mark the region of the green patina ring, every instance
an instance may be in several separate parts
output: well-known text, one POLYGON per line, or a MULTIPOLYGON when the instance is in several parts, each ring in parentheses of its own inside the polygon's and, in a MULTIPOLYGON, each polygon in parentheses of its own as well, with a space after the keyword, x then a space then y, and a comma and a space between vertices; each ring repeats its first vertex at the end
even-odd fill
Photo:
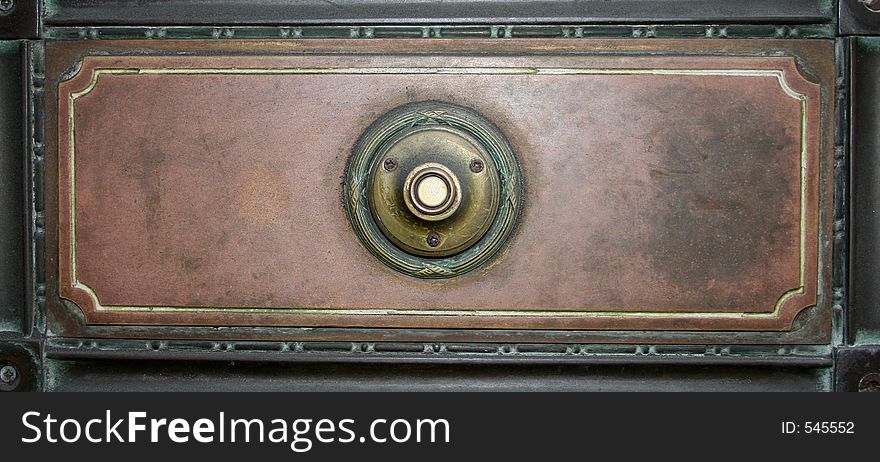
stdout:
POLYGON ((394 270, 413 277, 431 279, 455 277, 476 269, 487 262, 499 252, 513 232, 522 207, 523 183, 519 165, 512 148, 498 128, 473 110, 446 103, 429 101, 409 104, 393 109, 376 120, 364 133, 356 144, 348 161, 343 192, 347 215, 355 233, 367 250, 379 260, 394 270), (494 161, 499 176, 500 190, 499 208, 493 222, 483 237, 463 252, 445 258, 431 258, 412 255, 400 249, 387 239, 375 223, 368 204, 367 189, 370 173, 379 159, 383 145, 401 131, 416 125, 443 124, 462 130, 481 143, 494 161))

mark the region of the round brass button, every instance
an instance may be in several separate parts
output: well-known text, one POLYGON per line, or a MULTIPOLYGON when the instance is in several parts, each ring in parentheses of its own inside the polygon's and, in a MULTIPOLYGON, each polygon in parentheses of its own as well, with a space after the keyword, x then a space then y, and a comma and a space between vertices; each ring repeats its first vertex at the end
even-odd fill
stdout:
POLYGON ((512 148, 498 128, 472 109, 441 102, 427 101, 400 106, 383 115, 367 128, 353 149, 347 165, 343 193, 346 211, 354 232, 367 251, 389 267, 406 275, 421 278, 449 278, 473 271, 495 256, 511 236, 520 213, 523 194, 521 172, 512 148))
POLYGON ((421 178, 416 181, 412 181, 408 184, 417 183, 412 197, 417 206, 421 210, 426 212, 431 209, 435 208, 440 211, 447 207, 452 196, 449 182, 437 175, 429 175, 421 178))
POLYGON ((430 175, 424 177, 417 181, 417 186, 414 188, 415 192, 413 198, 418 207, 422 210, 436 208, 440 211, 444 209, 441 205, 448 205, 452 196, 449 182, 445 181, 442 177, 435 175, 430 175))
POLYGON ((482 146, 468 134, 453 127, 437 125, 426 125, 404 130, 386 144, 380 153, 383 159, 391 159, 396 167, 390 171, 383 167, 389 162, 383 161, 374 168, 369 187, 370 209, 382 233, 397 246, 411 254, 435 257, 449 256, 465 250, 482 237, 494 220, 498 207, 500 190, 493 160, 482 146), (485 166, 483 170, 475 173, 470 166, 476 161, 485 166))

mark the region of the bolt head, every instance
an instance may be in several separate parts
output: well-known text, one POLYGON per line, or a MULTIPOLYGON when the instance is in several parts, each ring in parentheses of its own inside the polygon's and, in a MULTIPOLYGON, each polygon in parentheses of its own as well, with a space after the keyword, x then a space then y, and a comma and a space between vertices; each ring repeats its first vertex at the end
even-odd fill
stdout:
POLYGON ((880 392, 880 373, 868 373, 859 381, 858 388, 860 392, 880 392))
POLYGON ((483 171, 485 167, 485 166, 482 160, 479 159, 475 159, 470 162, 470 167, 471 171, 475 173, 479 173, 483 171))
POLYGON ((10 365, 4 365, 0 370, 0 381, 6 384, 12 384, 18 377, 18 371, 14 366, 10 365))
POLYGON ((383 167, 386 171, 390 172, 394 171, 397 167, 397 161, 393 158, 386 158, 383 163, 383 167))
POLYGON ((434 233, 429 233, 426 239, 426 243, 431 247, 436 247, 440 245, 441 240, 438 234, 434 233))

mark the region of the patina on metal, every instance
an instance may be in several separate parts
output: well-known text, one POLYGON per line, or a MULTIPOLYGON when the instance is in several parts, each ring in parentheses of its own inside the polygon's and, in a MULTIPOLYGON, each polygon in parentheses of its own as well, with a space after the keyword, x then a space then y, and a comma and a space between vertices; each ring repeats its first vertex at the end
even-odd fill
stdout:
MULTIPOLYGON (((248 361, 263 361, 252 381, 254 387, 274 388, 317 387, 388 387, 390 382, 401 388, 430 382, 440 389, 454 382, 456 386, 493 387, 529 384, 536 388, 628 387, 659 387, 665 389, 727 387, 825 389, 830 378, 843 378, 835 385, 841 390, 857 390, 861 378, 873 377, 864 388, 876 388, 877 364, 868 365, 862 356, 846 360, 848 348, 839 344, 842 330, 847 345, 860 345, 861 352, 878 342, 880 315, 869 297, 880 285, 870 283, 880 275, 870 241, 877 235, 877 194, 872 171, 878 138, 876 93, 880 64, 870 65, 880 46, 861 36, 880 33, 880 13, 872 11, 871 0, 822 0, 722 2, 711 0, 662 2, 622 1, 552 2, 560 8, 546 8, 546 2, 431 2, 407 8, 384 8, 395 2, 376 1, 377 8, 361 8, 357 1, 348 7, 326 4, 325 11, 303 20, 317 2, 303 2, 304 8, 285 5, 256 8, 246 0, 221 1, 195 5, 182 1, 163 2, 161 6, 129 1, 69 1, 41 2, 37 0, 15 0, 15 9, 0 17, 0 35, 20 43, 19 59, 5 59, 14 42, 4 42, 3 87, 14 91, 5 93, 0 105, 27 129, 9 131, 2 149, 7 160, 0 168, 13 185, 2 192, 9 245, 20 243, 18 227, 32 239, 20 256, 9 253, 2 270, 14 274, 27 264, 27 281, 2 277, 7 296, 0 314, 0 328, 5 335, 0 350, 0 360, 13 357, 22 382, 16 389, 39 387, 61 390, 79 387, 138 388, 204 386, 205 380, 192 381, 193 374, 212 377, 215 388, 223 386, 229 360, 241 367, 248 361), (402 329, 202 327, 170 326, 188 318, 187 313, 142 315, 141 321, 160 320, 161 326, 129 326, 121 312, 105 317, 81 316, 75 305, 58 299, 57 203, 56 120, 58 69, 76 69, 70 56, 134 54, 275 54, 299 48, 293 38, 310 38, 309 49, 322 48, 320 38, 344 38, 375 43, 372 54, 383 55, 401 47, 386 45, 383 39, 399 38, 414 42, 446 42, 450 39, 483 37, 497 39, 490 47, 510 54, 511 42, 531 38, 576 38, 581 44, 596 38, 627 38, 626 52, 611 46, 608 53, 633 56, 670 53, 664 39, 689 37, 696 40, 677 49, 692 57, 707 49, 702 38, 719 38, 717 54, 796 56, 801 72, 816 82, 827 82, 827 67, 839 63, 838 88, 822 83, 823 98, 837 98, 849 115, 840 118, 834 169, 820 168, 822 178, 836 177, 835 207, 827 200, 819 201, 820 212, 833 217, 834 232, 818 236, 820 244, 834 241, 834 284, 819 290, 820 307, 803 312, 789 332, 696 331, 692 332, 626 331, 571 331, 402 329), (473 379, 473 367, 442 371, 444 379, 425 368, 389 369, 379 363, 409 355, 407 361, 515 361, 501 374, 494 367, 478 369, 481 378, 473 379), (837 38, 838 56, 815 54, 801 48, 802 40, 740 41, 729 38, 763 38, 837 38), (563 363, 596 361, 589 374, 578 376, 546 368, 525 368, 521 365, 548 361, 563 363), (827 350, 811 360, 812 371, 799 369, 807 344, 792 348, 772 344, 762 349, 748 343, 822 343, 827 350), (303 376, 311 367, 266 366, 277 361, 318 361, 335 354, 334 364, 318 375, 303 376), (53 39, 84 41, 62 53, 50 54, 44 75, 42 46, 53 47, 53 39), (833 340, 821 337, 822 327, 830 324, 828 306, 834 306, 836 321, 833 340), (366 367, 349 370, 336 364, 340 357, 345 361, 375 361, 366 367), (13 354, 8 346, 30 336, 28 353, 13 354), (761 366, 717 367, 697 366, 752 360, 761 366), (851 272, 847 270, 846 240, 863 244, 853 247, 851 272), (20 175, 23 144, 31 167, 20 175), (286 339, 289 343, 257 345, 256 339, 286 339), (694 367, 669 369, 658 364, 680 364, 684 358, 694 367), (33 212, 22 214, 21 191, 27 191, 26 210, 32 205, 33 212), (364 340, 360 343, 323 344, 324 340, 364 340), (845 215, 851 200, 853 226, 849 227, 845 215), (607 343, 626 342, 633 345, 584 345, 591 342, 607 343), (425 345, 397 343, 407 339, 426 341, 425 345), (635 369, 630 365, 643 360, 650 368, 635 369), (163 359, 151 370, 150 362, 136 359, 163 359), (183 47, 171 37, 192 39, 183 47), (593 367, 612 363, 599 375, 593 367), (95 325, 108 319, 121 326, 95 325), (248 45, 234 38, 248 38, 257 44, 248 45), (31 72, 19 75, 19 62, 31 72), (475 343, 489 340, 506 342, 502 344, 475 343), (701 352, 704 343, 719 343, 701 352), (853 160, 852 184, 847 172, 853 160), (321 340, 320 344, 310 344, 302 339, 321 340), (17 97, 24 87, 28 98, 17 97), (128 43, 108 39, 134 39, 128 43), (21 216, 29 225, 20 227, 21 216), (547 381, 545 371, 556 381, 547 381), (766 367, 769 359, 777 367, 766 367), (374 380, 363 381, 365 373, 374 380), (524 342, 552 343, 530 345, 524 342)), ((525 161, 523 166, 533 187, 541 188, 545 171, 529 166, 530 153, 542 144, 523 139, 505 114, 473 103, 473 99, 450 99, 455 93, 425 95, 417 85, 410 94, 366 110, 353 108, 368 123, 383 111, 402 103, 432 97, 474 107, 502 126, 525 161)), ((119 273, 143 274, 143 285, 153 287, 157 297, 154 301, 134 292, 126 301, 147 303, 173 299, 162 293, 165 281, 155 281, 155 270, 168 271, 137 258, 119 260, 106 266, 119 273)), ((204 327, 223 323, 303 325, 285 315, 270 318, 223 312, 211 320, 202 312, 192 317, 204 327)), ((320 249, 327 230, 316 225, 316 234, 299 232, 280 236, 281 241, 298 241, 277 251, 282 254, 301 243, 320 249)), ((301 163, 329 183, 342 184, 342 171, 308 157, 301 163)), ((366 260, 376 265, 372 272, 392 276, 384 280, 366 282, 372 287, 394 291, 400 274, 386 270, 368 254, 366 260)), ((559 105, 532 106, 549 121, 566 119, 583 122, 559 105)), ((302 258, 310 263, 316 277, 326 277, 334 289, 339 285, 326 270, 335 256, 329 252, 326 260, 302 258)), ((324 153, 344 159, 362 126, 350 131, 333 124, 330 131, 345 132, 345 148, 324 153)), ((290 276, 290 285, 333 306, 334 301, 296 276, 290 276)), ((462 285, 478 300, 486 297, 480 289, 457 278, 444 281, 415 281, 419 283, 462 285)), ((112 313, 120 300, 105 285, 97 284, 98 295, 112 313)), ((489 275, 510 270, 503 253, 486 268, 489 275)), ((248 128, 247 116, 218 104, 217 109, 248 128)), ((204 234, 209 238, 214 230, 228 230, 197 213, 195 218, 206 223, 204 234)), ((833 110, 821 110, 832 121, 824 126, 823 141, 832 138, 833 110)), ((830 261, 825 247, 820 247, 820 281, 830 261)), ((606 175, 601 168, 586 177, 584 188, 606 175)), ((325 207, 341 211, 337 189, 325 207)), ((723 115, 735 98, 717 103, 713 108, 723 115)), ((162 112, 143 111, 144 121, 165 117, 162 112)), ((228 140, 207 129, 204 141, 228 140)), ((567 233, 548 234, 545 239, 564 241, 567 233)), ((282 294, 270 286, 259 289, 280 299, 282 294)), ((286 104, 289 116, 296 117, 298 105, 286 104)), ((645 108, 628 111, 634 119, 646 113, 645 108)), ((248 267, 239 254, 236 266, 242 270, 248 267)), ((261 229, 254 229, 253 238, 272 239, 261 235, 261 229)), ((677 123, 677 113, 670 108, 670 123, 677 123)), ((81 204, 84 211, 98 211, 92 206, 81 204)), ((240 271, 243 281, 250 277, 249 271, 240 271)), ((90 218, 86 213, 81 224, 88 225, 90 218)), ((278 269, 285 265, 268 258, 278 269)), ((81 251, 86 251, 90 243, 82 242, 81 251)), ((125 128, 115 132, 124 139, 125 128)), ((292 203, 291 210, 306 211, 292 203)), ((324 46, 323 53, 338 53, 324 46)), ((496 279, 491 283, 508 289, 496 279)), ((172 103, 167 111, 179 111, 172 103)), ((525 220, 534 214, 527 208, 525 220)), ((181 280, 189 275, 173 274, 181 280)))
MULTIPOLYGON (((492 157, 484 146, 465 131, 449 125, 433 122, 404 129, 387 142, 375 155, 376 161, 371 171, 367 192, 371 214, 382 234, 403 251, 419 256, 437 258, 458 254, 470 247, 486 234, 498 212, 502 182, 492 157), (486 171, 472 171, 475 163, 492 166, 486 171), (388 172, 387 163, 392 159, 401 167, 388 172)), ((426 111, 436 110, 431 102, 423 105, 426 111)), ((369 130, 383 130, 383 124, 378 124, 369 130)), ((442 106, 449 110, 462 111, 450 106, 442 106)), ((435 113, 434 117, 442 117, 442 113, 435 113)))
POLYGON ((515 225, 521 202, 522 187, 516 159, 508 142, 496 127, 473 110, 446 103, 429 101, 409 104, 388 112, 368 128, 354 149, 348 164, 345 195, 348 215, 357 236, 368 250, 388 266, 407 275, 422 278, 441 278, 457 276, 477 268, 489 260, 506 242, 515 225))
POLYGON ((15 5, 14 0, 0 0, 0 15, 4 15, 9 13, 10 12, 11 12, 15 5))
MULTIPOLYGON (((590 334, 614 341, 635 336, 632 331, 785 331, 791 341, 824 339, 829 312, 830 216, 822 215, 831 194, 828 171, 833 150, 826 117, 833 107, 832 45, 813 41, 718 41, 468 40, 408 42, 376 39, 371 41, 211 42, 64 43, 51 46, 47 80, 70 75, 46 95, 53 112, 46 123, 59 129, 47 138, 47 183, 59 186, 57 195, 47 194, 47 264, 52 275, 47 288, 77 305, 51 300, 54 324, 71 333, 80 309, 86 331, 93 324, 324 326, 400 328, 436 329, 453 329, 457 339, 495 338, 476 329, 536 329, 517 338, 560 337, 559 330, 627 330, 619 334, 590 334), (527 181, 516 228, 508 243, 475 271, 442 281, 407 277, 388 268, 355 238, 343 204, 356 199, 366 220, 373 221, 366 194, 352 198, 346 160, 360 137, 380 115, 413 101, 449 101, 472 108, 502 128, 527 181), (108 261, 127 261, 136 271, 109 271, 108 261), (236 55, 252 45, 260 55, 236 55), (174 108, 145 115, 142 108, 174 108), (128 56, 131 45, 147 51, 128 56)), ((483 239, 462 253, 442 258, 416 257, 391 244, 390 249, 421 264, 460 258, 487 242, 483 239)), ((401 128, 433 122, 416 113, 401 128)), ((743 336, 694 333, 702 341, 743 336)), ((747 336, 749 342, 780 338, 769 334, 747 336)), ((510 200, 502 193, 498 216, 510 200)), ((673 333, 651 337, 672 342, 673 333)))

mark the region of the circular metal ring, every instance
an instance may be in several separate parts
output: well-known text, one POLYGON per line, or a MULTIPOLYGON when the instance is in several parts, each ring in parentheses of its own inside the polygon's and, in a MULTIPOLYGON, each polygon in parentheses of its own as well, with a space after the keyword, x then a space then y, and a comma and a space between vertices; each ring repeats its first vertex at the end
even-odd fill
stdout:
POLYGON ((401 106, 380 117, 362 135, 349 158, 343 190, 345 207, 354 232, 367 250, 387 266, 406 275, 421 278, 449 278, 469 272, 481 266, 498 254, 513 232, 522 207, 523 183, 519 165, 512 148, 503 135, 493 124, 471 109, 440 102, 421 102, 401 106), (463 187, 462 175, 472 175, 466 180, 486 182, 485 191, 494 191, 488 222, 472 239, 451 250, 454 254, 442 254, 448 236, 428 226, 428 231, 419 238, 419 244, 425 247, 417 251, 389 238, 382 230, 376 216, 371 210, 370 189, 380 171, 387 175, 407 175, 400 194, 406 203, 403 210, 428 223, 444 224, 461 216, 464 201, 470 201, 467 188, 463 187), (391 145, 402 137, 423 128, 458 133, 475 144, 474 151, 483 157, 473 167, 471 159, 453 168, 440 162, 426 162, 407 166, 405 160, 396 156, 390 173, 386 155, 391 145), (425 197, 419 197, 418 186, 429 177, 434 184, 426 186, 425 197))

